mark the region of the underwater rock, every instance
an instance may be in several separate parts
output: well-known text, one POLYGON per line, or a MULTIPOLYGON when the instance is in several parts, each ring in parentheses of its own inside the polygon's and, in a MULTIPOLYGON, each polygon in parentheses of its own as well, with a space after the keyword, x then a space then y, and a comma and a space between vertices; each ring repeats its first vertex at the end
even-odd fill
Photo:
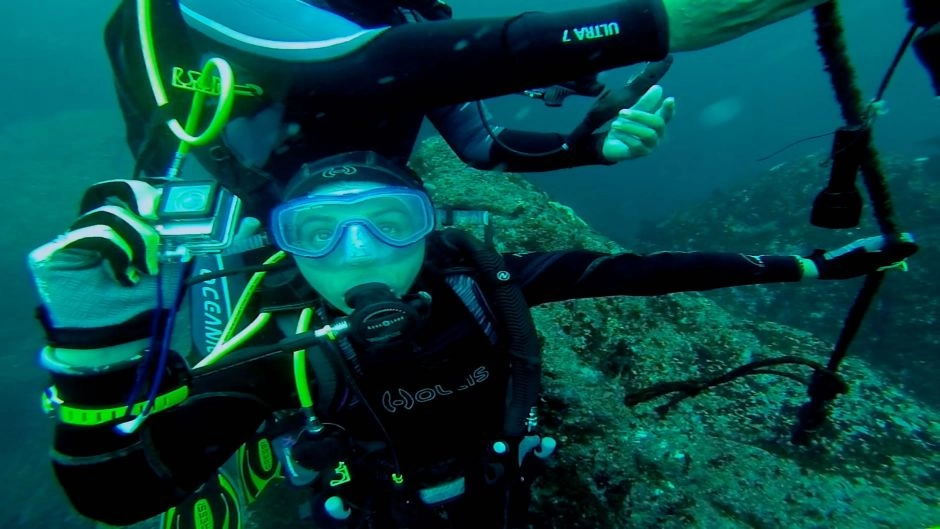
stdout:
MULTIPOLYGON (((623 405, 624 394, 664 381, 716 375, 753 360, 792 354, 825 363, 831 346, 809 333, 765 320, 759 312, 745 318, 698 292, 650 298, 622 297, 560 302, 536 308, 533 313, 544 347, 544 427, 560 444, 551 469, 537 484, 533 511, 537 528, 840 527, 923 527, 940 519, 935 487, 940 481, 940 415, 888 380, 860 358, 852 355, 841 370, 851 390, 836 400, 830 423, 811 447, 801 449, 788 443, 797 408, 807 400, 805 385, 780 376, 756 375, 721 386, 681 403, 664 416, 654 411, 665 399, 628 408, 623 405)), ((496 246, 503 251, 551 250, 574 247, 616 252, 625 250, 591 229, 572 212, 520 176, 472 170, 463 165, 439 137, 426 140, 412 158, 413 167, 426 178, 438 205, 486 209, 492 212, 496 246)), ((808 240, 795 236, 788 239, 776 226, 808 219, 797 212, 783 221, 758 208, 733 226, 755 230, 750 250, 798 252, 784 244, 808 240)), ((753 297, 796 295, 805 284, 780 284, 725 293, 730 305, 753 297)), ((700 234, 694 227, 717 218, 720 206, 682 216, 689 234, 700 234)), ((678 249, 721 250, 708 233, 678 249)), ((797 206, 778 193, 778 208, 797 206)), ((844 307, 845 299, 832 295, 831 306, 844 307)), ((791 371, 808 378, 808 368, 791 371)))
MULTIPOLYGON (((920 251, 910 259, 907 273, 889 272, 849 351, 850 357, 862 357, 884 371, 884 376, 934 403, 940 403, 940 387, 935 382, 940 369, 940 329, 940 248, 935 244, 940 234, 940 174, 934 173, 926 158, 909 159, 896 156, 881 156, 897 222, 902 230, 911 231, 920 243, 920 251)), ((812 226, 809 221, 813 200, 829 179, 829 167, 824 156, 812 156, 786 163, 718 193, 709 200, 643 230, 636 248, 641 251, 670 250, 687 251, 706 248, 711 250, 808 255, 814 248, 834 249, 860 238, 879 234, 861 177, 857 184, 865 202, 860 227, 844 230, 829 230, 812 226)), ((845 282, 818 282, 792 289, 758 285, 709 292, 704 295, 736 314, 757 319, 765 318, 811 332, 825 341, 828 347, 835 343, 844 318, 863 281, 859 279, 845 282)))

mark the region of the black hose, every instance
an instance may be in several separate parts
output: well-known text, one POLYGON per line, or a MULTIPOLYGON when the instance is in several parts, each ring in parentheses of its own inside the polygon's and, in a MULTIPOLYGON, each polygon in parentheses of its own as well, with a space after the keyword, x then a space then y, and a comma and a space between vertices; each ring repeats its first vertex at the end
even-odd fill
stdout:
MULTIPOLYGON (((655 409, 661 416, 676 404, 689 397, 693 397, 710 388, 727 383, 744 376, 763 374, 782 376, 805 384, 805 379, 793 373, 766 368, 773 366, 792 364, 810 367, 817 373, 828 370, 819 363, 794 356, 782 357, 758 360, 733 369, 716 377, 663 382, 628 394, 624 397, 624 404, 631 407, 644 402, 673 393, 679 393, 664 404, 655 409)), ((839 382, 842 380, 834 375, 839 382)))
POLYGON ((482 243, 465 232, 454 228, 442 231, 443 242, 464 252, 476 265, 482 273, 482 280, 492 295, 494 312, 509 338, 509 353, 511 360, 507 407, 504 419, 504 434, 511 439, 518 439, 527 434, 527 420, 531 410, 537 406, 540 398, 541 366, 541 349, 529 307, 520 289, 508 272, 501 255, 485 247, 482 243))

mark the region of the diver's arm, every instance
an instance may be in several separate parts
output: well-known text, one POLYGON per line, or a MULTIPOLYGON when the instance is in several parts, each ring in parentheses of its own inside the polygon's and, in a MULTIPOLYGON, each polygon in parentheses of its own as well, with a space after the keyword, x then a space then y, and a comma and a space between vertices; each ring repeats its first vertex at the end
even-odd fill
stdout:
POLYGON ((488 112, 482 102, 473 102, 436 108, 428 113, 428 118, 460 159, 472 167, 482 170, 498 170, 512 172, 540 172, 589 165, 612 165, 602 156, 602 145, 606 134, 595 133, 576 144, 567 145, 565 136, 558 133, 548 133, 510 129, 494 125, 488 112), (494 142, 493 135, 499 140, 494 142))
POLYGON ((702 291, 735 286, 808 280, 844 280, 896 268, 906 269, 905 260, 917 252, 919 248, 912 234, 905 232, 895 235, 881 235, 859 239, 834 250, 815 250, 806 257, 794 255, 754 255, 718 252, 659 252, 643 255, 628 253, 612 254, 583 250, 504 255, 506 265, 520 284, 530 305, 571 299, 626 295, 633 296, 651 296, 687 291, 702 291))
MULTIPOLYGON (((292 373, 290 355, 269 356, 267 363, 239 364, 238 359, 221 363, 212 370, 191 375, 178 356, 173 356, 160 393, 172 402, 184 391, 185 401, 152 414, 134 434, 117 433, 116 425, 133 417, 103 420, 100 414, 86 414, 83 421, 75 420, 75 414, 59 412, 51 456, 56 477, 76 511, 89 518, 113 525, 127 525, 155 516, 178 504, 204 483, 247 441, 254 437, 262 423, 277 409, 291 405, 293 382, 279 375, 292 373)), ((53 379, 63 406, 73 409, 103 409, 119 407, 125 402, 137 370, 137 364, 129 363, 95 376, 54 373, 53 379)))
POLYGON ((792 16, 829 0, 663 0, 669 21, 669 47, 672 52, 691 51, 711 47, 744 35, 762 27, 792 16))
POLYGON ((688 252, 661 252, 644 255, 627 253, 613 254, 583 250, 504 255, 507 265, 520 283, 529 305, 572 299, 627 295, 632 296, 650 296, 687 291, 704 291, 718 288, 765 283, 796 282, 803 278, 802 259, 796 256, 758 256, 730 253, 688 252))
POLYGON ((315 97, 317 112, 339 105, 378 106, 394 103, 398 109, 407 106, 427 108, 509 94, 535 87, 548 86, 590 74, 645 61, 662 60, 669 51, 689 51, 719 44, 817 5, 825 0, 620 0, 609 4, 550 13, 528 12, 517 16, 435 21, 315 36, 296 28, 299 23, 311 29, 323 25, 312 11, 295 16, 286 32, 272 39, 269 29, 285 24, 269 12, 284 6, 255 6, 252 13, 236 15, 231 3, 218 0, 190 0, 181 2, 187 22, 209 38, 264 59, 267 63, 283 62, 302 94, 315 97), (245 24, 245 17, 258 23, 246 25, 261 32, 252 35, 225 22, 245 24), (201 21, 199 7, 217 11, 201 21))
MULTIPOLYGON (((392 103, 395 109, 423 109, 492 97, 550 85, 621 66, 662 59, 668 53, 668 28, 662 0, 622 0, 599 6, 555 12, 529 12, 514 16, 434 21, 368 29, 350 29, 330 13, 310 7, 301 15, 310 22, 298 27, 297 20, 275 21, 292 26, 277 33, 270 29, 276 25, 245 14, 235 17, 231 3, 216 0, 182 1, 186 22, 200 34, 230 48, 234 52, 263 60, 266 65, 280 67, 278 75, 291 80, 295 97, 309 98, 310 112, 322 112, 341 107, 345 112, 388 107, 392 103), (198 17, 200 9, 208 16, 198 17)), ((275 1, 264 9, 289 9, 275 1)))

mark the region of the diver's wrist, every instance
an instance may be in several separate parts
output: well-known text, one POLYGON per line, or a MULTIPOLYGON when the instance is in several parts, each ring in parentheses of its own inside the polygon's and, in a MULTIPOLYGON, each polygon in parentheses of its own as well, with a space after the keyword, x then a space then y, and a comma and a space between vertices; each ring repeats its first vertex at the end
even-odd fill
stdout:
POLYGON ((153 332, 155 318, 159 322, 164 322, 168 316, 168 309, 154 309, 144 310, 121 322, 109 325, 97 325, 93 327, 82 327, 78 325, 79 320, 75 318, 67 319, 72 325, 64 324, 53 316, 50 309, 45 305, 40 305, 37 310, 37 317, 44 331, 46 344, 57 349, 81 351, 106 349, 142 340, 149 340, 153 332))
POLYGON ((798 256, 794 256, 798 263, 801 273, 800 280, 813 279, 819 279, 819 271, 814 261, 804 257, 798 256))
POLYGON ((145 338, 121 344, 93 349, 76 349, 48 346, 44 348, 40 357, 41 366, 48 371, 62 373, 74 373, 87 372, 91 374, 98 370, 129 363, 135 363, 143 357, 143 352, 149 345, 150 340, 145 338))
POLYGON ((111 426, 138 417, 152 401, 150 411, 157 412, 183 402, 188 395, 189 369, 184 359, 176 352, 169 350, 162 369, 162 376, 141 378, 142 355, 120 363, 78 366, 65 364, 55 357, 55 353, 47 347, 43 352, 43 364, 50 376, 50 386, 46 389, 44 401, 50 414, 55 414, 65 424, 86 427, 111 426), (159 387, 152 386, 159 377, 159 387))

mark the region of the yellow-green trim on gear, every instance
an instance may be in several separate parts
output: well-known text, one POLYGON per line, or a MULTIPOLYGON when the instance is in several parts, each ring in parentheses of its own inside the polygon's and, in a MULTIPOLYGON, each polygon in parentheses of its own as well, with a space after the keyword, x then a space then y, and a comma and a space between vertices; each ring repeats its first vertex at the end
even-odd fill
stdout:
MULTIPOLYGON (((193 367, 197 369, 212 365, 253 336, 271 319, 270 313, 260 313, 248 326, 233 337, 253 295, 267 274, 264 270, 253 274, 243 291, 233 310, 228 322, 222 332, 217 343, 211 352, 193 367)), ((279 262, 286 257, 286 252, 278 251, 266 260, 262 265, 271 265, 279 262)))
POLYGON ((224 471, 221 470, 203 486, 180 504, 163 513, 160 524, 161 529, 242 529, 242 523, 243 515, 237 492, 231 480, 224 471))
POLYGON ((239 485, 248 503, 254 502, 267 485, 273 480, 281 476, 280 472, 281 466, 274 453, 269 439, 262 437, 241 445, 236 455, 239 485))
MULTIPOLYGON (((223 331, 216 348, 221 348, 220 344, 228 341, 234 334, 236 328, 248 307, 249 302, 259 286, 267 274, 266 270, 254 273, 246 286, 233 311, 228 323, 223 331)), ((279 250, 261 264, 265 266, 278 263, 286 257, 286 253, 279 250)))
POLYGON ((347 465, 344 461, 339 461, 333 472, 339 477, 330 480, 329 485, 332 487, 336 487, 342 485, 351 481, 351 476, 350 471, 347 465))
MULTIPOLYGON (((97 426, 119 420, 128 415, 128 406, 123 406, 108 408, 83 408, 69 405, 60 400, 54 385, 42 394, 42 408, 48 413, 55 413, 60 421, 65 424, 88 427, 97 426)), ((151 413, 156 413, 173 407, 180 404, 186 400, 189 394, 189 388, 184 386, 159 395, 155 399, 151 413)), ((139 415, 147 404, 146 400, 134 404, 129 411, 130 415, 139 415)))
MULTIPOLYGON (((202 70, 198 82, 201 89, 194 92, 190 111, 184 126, 175 118, 167 119, 166 124, 180 142, 175 158, 169 172, 169 177, 177 177, 184 159, 193 146, 202 146, 208 144, 221 134, 231 114, 235 97, 235 79, 231 66, 223 59, 215 57, 208 60, 202 70), (206 93, 215 86, 215 76, 211 75, 213 68, 218 75, 218 85, 219 99, 214 108, 214 113, 209 123, 201 134, 195 135, 195 130, 199 123, 202 111, 205 106, 206 93)), ((152 9, 151 0, 136 0, 138 32, 143 57, 154 99, 158 107, 166 107, 169 103, 159 68, 152 30, 152 9)))
MULTIPOLYGON (((200 91, 210 96, 221 96, 221 77, 213 76, 211 85, 203 79, 203 72, 194 70, 186 70, 175 65, 172 69, 171 87, 192 92, 200 91)), ((261 86, 251 83, 235 84, 233 88, 235 95, 250 97, 258 97, 264 95, 265 91, 261 86)))
MULTIPOLYGON (((300 349, 293 352, 293 362, 295 385, 300 403, 302 407, 312 414, 314 405, 307 374, 306 349, 300 349)), ((296 333, 301 334, 309 331, 310 323, 314 312, 309 308, 305 308, 301 312, 296 328, 296 333)))

